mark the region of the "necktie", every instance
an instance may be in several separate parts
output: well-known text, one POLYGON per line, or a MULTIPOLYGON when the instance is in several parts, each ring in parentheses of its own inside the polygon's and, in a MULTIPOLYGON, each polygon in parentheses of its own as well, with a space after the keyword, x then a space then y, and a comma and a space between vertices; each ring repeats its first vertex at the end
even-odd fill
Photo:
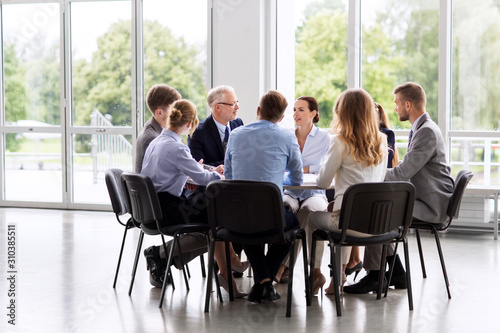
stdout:
POLYGON ((410 144, 412 138, 413 132, 414 131, 410 130, 408 141, 408 149, 410 144))
POLYGON ((226 125, 224 138, 222 144, 223 144, 224 154, 227 146, 227 145, 229 137, 229 129, 226 125))

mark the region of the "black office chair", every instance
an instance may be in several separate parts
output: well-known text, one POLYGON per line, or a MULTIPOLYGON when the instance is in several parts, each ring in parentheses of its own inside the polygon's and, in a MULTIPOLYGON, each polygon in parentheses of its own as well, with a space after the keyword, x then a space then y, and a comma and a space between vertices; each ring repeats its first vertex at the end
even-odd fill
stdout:
MULTIPOLYGON (((342 316, 339 292, 338 269, 335 257, 335 251, 341 246, 362 246, 383 244, 383 252, 381 261, 379 281, 383 281, 385 272, 387 245, 391 243, 396 243, 396 250, 399 242, 403 242, 404 248, 409 309, 413 311, 413 305, 407 237, 407 232, 411 222, 415 197, 415 188, 410 182, 381 182, 379 183, 362 183, 351 185, 344 193, 339 220, 340 232, 318 229, 313 232, 311 253, 310 284, 312 288, 316 245, 316 241, 328 241, 330 246, 330 263, 333 271, 337 316, 342 316), (364 237, 352 236, 348 234, 348 229, 371 235, 364 237)), ((377 292, 377 299, 381 298, 383 283, 379 283, 379 288, 377 292)), ((391 263, 391 273, 395 261, 391 263)))
POLYGON ((448 219, 443 223, 434 223, 413 219, 412 223, 410 227, 411 228, 415 229, 416 236, 422 270, 423 278, 427 278, 420 237, 419 230, 430 230, 432 234, 434 234, 437 247, 444 277, 448 295, 448 298, 451 299, 451 295, 449 287, 449 282, 439 237, 439 232, 447 230, 451 224, 452 220, 458 218, 461 201, 466 188, 473 176, 472 172, 465 170, 461 170, 456 177, 454 190, 450 199, 447 211, 448 219))
POLYGON ((121 175, 123 171, 119 169, 108 169, 105 173, 105 180, 107 187, 113 211, 115 214, 117 221, 124 227, 124 231, 123 238, 121 246, 114 280, 113 284, 113 288, 115 288, 119 271, 124 247, 128 229, 135 227, 132 218, 129 218, 127 222, 122 222, 120 217, 128 213, 128 209, 126 203, 126 198, 125 198, 121 182, 121 175))
MULTIPOLYGON (((307 305, 310 305, 310 291, 308 283, 307 258, 307 249, 305 231, 297 227, 284 233, 285 219, 282 195, 278 187, 272 183, 265 182, 230 180, 211 182, 206 189, 207 197, 208 213, 212 236, 210 247, 210 259, 214 253, 215 241, 225 241, 227 264, 230 268, 230 262, 228 242, 234 242, 244 244, 259 244, 288 243, 292 245, 290 251, 290 268, 287 295, 286 317, 290 317, 291 311, 294 264, 294 248, 296 239, 302 239, 304 267, 304 276, 307 305)), ((208 278, 206 294, 205 312, 209 312, 210 294, 212 284, 213 262, 209 261, 208 278)), ((227 279, 229 287, 230 301, 234 300, 232 289, 232 278, 229 269, 227 279)))
MULTIPOLYGON (((208 236, 209 228, 208 224, 197 224, 195 223, 166 226, 162 223, 163 217, 158 198, 151 180, 148 176, 142 174, 128 173, 123 173, 121 177, 123 186, 125 190, 128 205, 133 219, 136 223, 140 223, 141 230, 146 234, 151 235, 161 235, 163 246, 166 254, 168 253, 166 269, 159 306, 161 309, 163 301, 169 272, 175 246, 177 246, 179 253, 182 253, 179 241, 180 235, 188 233, 204 233, 207 237, 207 246, 209 241, 208 236), (168 252, 167 249, 164 236, 168 236, 173 237, 173 243, 168 252)), ((186 287, 189 291, 189 285, 182 254, 179 257, 181 261, 186 287)))

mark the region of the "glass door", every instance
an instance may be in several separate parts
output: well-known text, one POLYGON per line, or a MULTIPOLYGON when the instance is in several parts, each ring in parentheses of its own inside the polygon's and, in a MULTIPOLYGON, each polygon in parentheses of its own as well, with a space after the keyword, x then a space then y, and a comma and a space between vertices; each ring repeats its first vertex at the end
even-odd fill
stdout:
POLYGON ((37 202, 41 205, 64 207, 64 148, 63 132, 64 124, 61 105, 61 46, 60 3, 45 3, 15 4, 3 4, 1 9, 3 61, 3 106, 5 111, 1 120, 1 139, 3 143, 3 192, 2 199, 12 205, 21 205, 26 201, 37 202))
POLYGON ((116 168, 131 172, 133 151, 132 146, 132 41, 132 3, 128 1, 70 2, 69 13, 71 55, 70 59, 71 85, 68 89, 71 103, 71 112, 67 113, 68 129, 68 147, 72 153, 69 160, 70 170, 69 186, 72 207, 81 204, 109 204, 109 199, 104 180, 105 169, 116 168))

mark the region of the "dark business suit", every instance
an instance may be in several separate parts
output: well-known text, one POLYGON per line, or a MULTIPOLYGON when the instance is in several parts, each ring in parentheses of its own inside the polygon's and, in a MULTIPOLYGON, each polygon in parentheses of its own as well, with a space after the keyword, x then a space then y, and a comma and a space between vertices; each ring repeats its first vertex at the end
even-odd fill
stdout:
MULTIPOLYGON (((386 171, 385 181, 409 181, 415 186, 416 194, 413 217, 424 221, 436 223, 444 222, 447 217, 447 209, 454 187, 454 182, 450 174, 450 166, 446 163, 445 146, 443 137, 439 128, 430 118, 429 113, 424 113, 417 121, 407 153, 399 165, 386 171)), ((365 248, 364 268, 370 270, 378 270, 380 263, 380 258, 382 251, 382 246, 369 246, 365 248)), ((391 248, 388 253, 394 253, 391 248)))
MULTIPOLYGON (((193 158, 198 161, 203 158, 205 164, 216 166, 224 163, 224 150, 217 125, 216 125, 212 115, 210 115, 202 122, 200 124, 188 140, 188 145, 191 151, 193 158)), ((229 122, 231 130, 243 125, 242 119, 238 118, 229 122)))
POLYGON ((149 145, 156 137, 160 135, 163 129, 161 125, 160 125, 153 116, 149 121, 147 121, 142 131, 139 135, 136 142, 136 148, 135 165, 134 169, 136 173, 140 173, 142 168, 143 161, 146 150, 149 145))

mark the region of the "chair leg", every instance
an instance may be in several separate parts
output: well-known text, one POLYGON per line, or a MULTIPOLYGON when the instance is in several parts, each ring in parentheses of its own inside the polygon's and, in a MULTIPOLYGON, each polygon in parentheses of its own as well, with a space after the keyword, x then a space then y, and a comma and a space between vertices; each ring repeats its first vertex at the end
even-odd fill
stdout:
POLYGON ((206 288, 205 307, 204 312, 207 313, 209 312, 210 296, 210 294, 212 290, 212 278, 214 270, 213 260, 210 260, 210 258, 213 258, 214 242, 212 241, 211 240, 209 248, 209 252, 208 259, 209 257, 208 268, 208 275, 206 288))
MULTIPOLYGON (((175 284, 173 278, 173 277, 170 266, 165 271, 164 281, 168 281, 169 276, 170 278, 170 282, 172 286, 172 289, 176 290, 175 289, 175 284)), ((170 252, 168 251, 167 250, 166 243, 163 235, 161 235, 162 243, 164 250, 165 255, 168 255, 166 254, 170 252)))
POLYGON ((337 269, 337 261, 335 257, 335 253, 336 251, 333 242, 330 242, 330 259, 333 272, 333 276, 335 293, 335 298, 337 315, 338 317, 342 316, 341 307, 340 294, 339 296, 340 291, 339 282, 339 275, 337 269))
POLYGON ((387 254, 387 244, 384 244, 383 247, 381 261, 379 272, 379 282, 376 299, 379 300, 381 299, 381 295, 383 287, 383 283, 385 279, 386 256, 387 254))
POLYGON ((405 259, 406 276, 407 284, 407 290, 409 306, 409 310, 412 311, 413 309, 413 303, 412 290, 411 279, 410 266, 409 253, 408 246, 408 242, 407 238, 404 238, 403 242, 405 259))
POLYGON ((229 246, 229 242, 225 242, 225 251, 226 263, 226 267, 227 273, 226 280, 228 284, 229 291, 230 301, 234 301, 234 292, 232 282, 232 277, 231 262, 229 246))
POLYGON ((451 295, 449 287, 449 281, 446 268, 441 246, 438 232, 435 230, 431 230, 434 234, 439 255, 443 272, 443 274, 445 281, 446 286, 448 295, 448 298, 451 299, 451 295))
POLYGON ((208 265, 208 274, 206 290, 205 307, 204 312, 207 313, 209 312, 210 299, 210 295, 212 288, 212 276, 213 276, 215 272, 214 267, 214 262, 213 258, 214 254, 215 241, 210 241, 209 251, 208 260, 209 258, 208 265))
MULTIPOLYGON (((190 274, 186 272, 186 268, 187 266, 184 262, 182 254, 182 252, 179 239, 180 239, 180 235, 176 235, 175 234, 174 239, 177 239, 177 245, 179 256, 181 263, 183 274, 187 290, 190 290, 188 279, 188 274, 190 278, 190 274)), ((175 244, 175 240, 173 245, 172 243, 172 248, 175 244)))
POLYGON ((290 317, 291 315, 292 292, 293 280, 293 275, 295 263, 295 241, 290 248, 289 255, 289 278, 287 288, 287 298, 286 313, 286 317, 290 317))
POLYGON ((131 294, 132 290, 135 279, 136 272, 140 255, 140 253, 142 246, 144 236, 144 232, 141 231, 139 237, 134 264, 132 272, 131 280, 129 290, 129 297, 131 294))
POLYGON ((309 275, 309 281, 308 281, 310 293, 309 294, 309 299, 308 301, 311 305, 312 299, 312 295, 313 289, 312 291, 313 284, 315 265, 315 260, 316 246, 317 239, 313 234, 312 240, 311 253, 309 266, 310 264, 309 275))
POLYGON ((125 226, 124 235, 123 233, 123 238, 120 251, 115 275, 113 284, 113 288, 115 288, 116 287, 117 279, 119 272, 122 256, 126 238, 127 232, 129 227, 129 223, 127 221, 127 224, 125 226))
POLYGON ((204 260, 204 256, 202 253, 200 256, 200 261, 202 277, 205 278, 206 276, 205 264, 204 260))
POLYGON ((311 305, 311 291, 309 282, 309 278, 307 260, 307 248, 306 235, 304 234, 301 240, 302 241, 303 255, 304 276, 304 281, 306 292, 306 305, 309 306, 311 305))
POLYGON ((416 236, 419 253, 422 270, 423 278, 425 278, 427 277, 426 272, 425 265, 422 248, 421 241, 418 229, 415 229, 416 236))
MULTIPOLYGON (((167 271, 170 270, 170 265, 172 261, 173 254, 174 248, 178 242, 179 241, 178 234, 176 234, 173 239, 173 243, 170 249, 167 259, 167 271)), ((163 286, 162 288, 159 306, 159 308, 162 308, 162 306, 166 289, 167 279, 165 278, 163 282, 163 286)), ((164 243, 164 237, 162 233, 161 238, 162 236, 162 240, 164 243)), ((179 253, 181 254, 180 250, 179 248, 179 253)), ((181 257, 182 259, 182 254, 181 257)), ((172 280, 173 282, 173 277, 172 280)))
POLYGON ((389 263, 389 277, 387 280, 387 285, 385 289, 384 296, 386 299, 392 276, 396 259, 397 251, 399 243, 397 242, 395 246, 394 254, 393 259, 391 263, 389 263))

